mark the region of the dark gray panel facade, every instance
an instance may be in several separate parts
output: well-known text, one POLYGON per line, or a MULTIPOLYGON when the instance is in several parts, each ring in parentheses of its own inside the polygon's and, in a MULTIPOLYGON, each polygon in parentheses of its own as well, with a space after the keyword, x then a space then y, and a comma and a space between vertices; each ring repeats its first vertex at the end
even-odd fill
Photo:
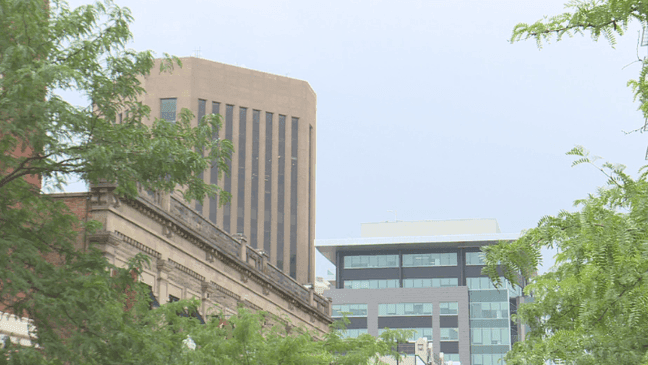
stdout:
POLYGON ((378 329, 389 327, 390 328, 407 328, 428 327, 432 327, 432 316, 394 316, 392 317, 378 317, 378 329))
POLYGON ((383 269, 351 269, 343 270, 343 276, 344 280, 356 280, 379 279, 399 279, 399 268, 385 268, 383 269))
POLYGON ((349 329, 366 329, 367 327, 367 318, 365 317, 352 317, 348 318, 350 322, 347 326, 346 328, 349 329))
POLYGON ((440 351, 444 353, 459 353, 459 342, 455 341, 445 341, 440 343, 440 351))
POLYGON ((448 328, 457 328, 458 326, 458 316, 440 316, 440 325, 443 329, 443 327, 448 328))

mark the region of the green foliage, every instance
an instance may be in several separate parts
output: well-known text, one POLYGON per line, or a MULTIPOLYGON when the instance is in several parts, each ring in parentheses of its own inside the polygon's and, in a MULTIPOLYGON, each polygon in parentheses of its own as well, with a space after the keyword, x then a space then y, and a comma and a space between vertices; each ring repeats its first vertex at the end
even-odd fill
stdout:
MULTIPOLYGON (((507 356, 507 364, 544 364, 548 360, 561 360, 568 364, 648 364, 648 168, 644 166, 637 180, 626 174, 620 165, 605 164, 600 168, 608 177, 607 186, 588 196, 575 202, 576 212, 561 211, 557 216, 544 216, 536 227, 528 231, 518 240, 510 244, 502 244, 485 248, 487 266, 484 270, 493 280, 497 279, 497 261, 501 264, 508 280, 515 281, 519 272, 532 283, 525 288, 525 293, 533 295, 534 301, 519 307, 517 318, 531 328, 526 340, 515 344, 514 348, 507 356), (557 248, 556 264, 550 273, 533 277, 541 260, 541 251, 543 247, 557 248)), ((593 164, 587 152, 580 146, 567 153, 581 158, 575 162, 593 164)))
MULTIPOLYGON (((34 326, 35 347, 17 347, 8 342, 0 352, 0 363, 21 364, 119 364, 171 363, 182 354, 176 345, 181 327, 189 325, 162 310, 149 312, 142 285, 134 283, 132 275, 148 263, 139 256, 126 268, 114 268, 92 247, 82 250, 86 240, 78 233, 90 234, 101 227, 97 222, 82 222, 59 201, 54 200, 22 179, 33 174, 60 186, 71 173, 89 182, 106 182, 119 184, 117 192, 130 199, 137 195, 137 183, 145 189, 170 192, 180 186, 186 199, 200 199, 218 194, 222 203, 230 197, 214 185, 206 185, 198 175, 214 162, 224 174, 228 172, 226 163, 232 152, 232 142, 212 138, 220 123, 220 116, 209 115, 196 123, 190 110, 182 109, 175 124, 155 119, 148 122, 150 109, 139 102, 143 90, 139 81, 151 71, 155 61, 150 51, 136 52, 124 46, 132 39, 128 24, 133 21, 129 10, 104 1, 70 10, 63 0, 0 0, 0 311, 31 318, 34 326), (90 99, 86 107, 73 106, 58 95, 62 90, 76 92, 90 99), (117 113, 127 113, 123 123, 115 124, 117 113)), ((176 57, 165 55, 159 71, 170 72, 181 63, 176 57)))
MULTIPOLYGON (((78 233, 91 234, 102 227, 96 222, 82 222, 61 202, 43 194, 22 178, 37 174, 59 187, 70 174, 77 174, 87 181, 117 183, 117 192, 128 198, 137 197, 137 183, 145 189, 170 192, 180 186, 187 201, 219 194, 221 204, 230 197, 214 185, 206 185, 197 175, 214 162, 224 174, 233 148, 230 141, 213 139, 215 130, 221 126, 220 116, 210 115, 195 123, 189 109, 181 110, 175 123, 155 119, 148 123, 150 109, 139 101, 143 90, 139 81, 151 72, 154 62, 151 52, 137 52, 124 48, 132 37, 128 27, 132 19, 129 10, 106 1, 71 9, 61 0, 0 0, 0 202, 0 310, 31 318, 34 346, 22 347, 6 341, 0 349, 0 364, 96 365, 161 364, 366 364, 382 354, 397 354, 392 350, 403 335, 389 331, 379 339, 366 335, 356 339, 341 339, 337 331, 319 338, 303 329, 264 325, 269 317, 265 312, 252 313, 242 310, 223 327, 215 320, 201 326, 196 319, 178 315, 193 311, 201 304, 197 301, 182 301, 166 304, 155 310, 149 310, 148 288, 134 279, 148 261, 147 256, 136 256, 125 269, 110 265, 98 250, 84 246, 87 240, 78 233), (85 107, 72 106, 56 94, 61 90, 77 91, 92 101, 85 107), (190 335, 199 346, 193 351, 182 344, 190 335), (117 113, 127 113, 123 123, 115 123, 117 113)), ((165 55, 158 72, 172 72, 180 63, 177 58, 165 55)))
POLYGON ((398 342, 404 342, 409 331, 386 331, 378 338, 365 334, 355 338, 341 338, 341 332, 348 321, 346 318, 333 324, 331 333, 324 335, 309 332, 302 328, 292 328, 263 311, 253 313, 241 307, 238 314, 229 318, 224 326, 217 320, 213 320, 202 326, 195 326, 187 331, 198 347, 193 351, 187 351, 180 364, 206 364, 216 363, 250 365, 305 365, 312 364, 327 365, 331 364, 342 365, 376 364, 380 356, 389 355, 400 358, 399 354, 394 350, 398 342))
MULTIPOLYGON (((209 115, 192 127, 193 114, 186 108, 179 112, 179 122, 171 123, 154 118, 151 127, 141 122, 150 118, 150 109, 137 99, 144 92, 139 80, 148 75, 155 62, 151 51, 137 52, 124 47, 132 38, 128 25, 132 20, 129 10, 115 5, 110 1, 100 2, 70 10, 64 1, 38 1, 3 0, 0 4, 0 130, 0 169, 4 170, 0 178, 0 191, 4 191, 9 183, 26 175, 39 175, 59 186, 69 174, 77 174, 87 181, 94 182, 101 180, 118 184, 118 193, 131 197, 136 196, 138 183, 148 190, 173 191, 179 185, 186 187, 182 192, 187 200, 198 199, 219 194, 222 202, 226 202, 230 196, 215 185, 206 185, 198 175, 214 162, 221 171, 228 173, 226 161, 232 153, 232 142, 212 138, 220 123, 220 116, 209 115), (57 95, 62 89, 77 92, 92 101, 87 107, 74 107, 57 95), (124 113, 127 117, 122 124, 114 124, 118 113, 124 113), (19 150, 28 155, 18 158, 11 153, 19 150)), ((179 59, 166 55, 159 71, 172 71, 175 63, 181 66, 179 59)))
MULTIPOLYGON (((544 42, 548 43, 553 39, 560 41, 566 35, 571 37, 577 34, 583 35, 588 32, 596 42, 602 35, 614 48, 616 41, 616 35, 622 36, 627 30, 629 24, 636 21, 643 25, 648 24, 648 1, 642 0, 573 0, 564 5, 569 11, 559 15, 550 17, 546 17, 532 24, 522 23, 516 25, 513 30, 511 42, 530 39, 534 39, 540 49, 544 42)), ((635 99, 640 101, 640 109, 643 113, 645 118, 648 119, 648 58, 636 60, 642 64, 638 79, 628 81, 628 85, 632 88, 635 95, 635 99)))

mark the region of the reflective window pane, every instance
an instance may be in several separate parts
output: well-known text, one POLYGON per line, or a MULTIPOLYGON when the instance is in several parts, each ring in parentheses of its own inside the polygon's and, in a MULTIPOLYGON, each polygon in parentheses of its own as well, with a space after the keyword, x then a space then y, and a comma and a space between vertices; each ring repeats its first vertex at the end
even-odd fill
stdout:
MULTIPOLYGON (((428 343, 433 341, 433 328, 389 328, 391 330, 411 330, 416 331, 407 340, 413 342, 418 340, 418 339, 423 337, 427 338, 428 343)), ((378 330, 378 335, 380 335, 388 329, 388 328, 382 328, 378 330)))
POLYGON ((458 341, 458 328, 441 328, 440 331, 440 341, 458 341))
POLYGON ((421 267, 444 266, 457 266, 457 253, 423 253, 421 254, 403 254, 403 267, 421 267))
POLYGON ((398 255, 362 255, 358 256, 344 256, 344 269, 365 268, 393 268, 398 267, 398 255))
POLYGON ((342 317, 345 313, 347 317, 367 317, 367 304, 344 304, 340 305, 332 305, 332 317, 342 317))
POLYGON ((398 303, 396 304, 379 304, 379 316, 419 316, 432 315, 432 303, 398 303))
POLYGON ((355 338, 363 334, 368 334, 367 329, 347 329, 339 332, 342 338, 355 338))
POLYGON ((475 265, 484 265, 484 262, 482 258, 484 253, 480 252, 466 252, 466 265, 470 266, 475 265))
POLYGON ((164 99, 160 99, 161 104, 160 105, 160 119, 166 120, 172 122, 176 121, 176 110, 177 98, 166 98, 164 99))
POLYGON ((389 280, 344 280, 344 289, 374 289, 397 288, 399 285, 399 279, 393 279, 389 280))
POLYGON ((415 288, 438 287, 454 287, 458 286, 458 278, 434 278, 430 279, 403 279, 403 288, 415 288))
POLYGON ((440 315, 458 315, 458 302, 441 302, 440 305, 440 315))

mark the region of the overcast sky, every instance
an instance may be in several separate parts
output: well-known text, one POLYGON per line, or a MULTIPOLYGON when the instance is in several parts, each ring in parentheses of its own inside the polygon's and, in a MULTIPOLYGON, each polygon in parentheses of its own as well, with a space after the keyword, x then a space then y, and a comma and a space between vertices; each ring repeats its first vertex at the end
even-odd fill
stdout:
MULTIPOLYGON (((563 0, 423 1, 214 1, 117 1, 133 10, 133 48, 190 57, 199 48, 203 58, 308 81, 317 94, 317 192, 316 239, 360 237, 360 222, 470 218, 497 218, 502 232, 515 232, 534 227, 542 216, 557 214, 560 209, 573 210, 571 203, 605 184, 605 177, 591 166, 570 167, 573 158, 564 153, 579 144, 608 161, 625 164, 634 177, 643 164, 648 140, 647 135, 622 133, 640 127, 644 122, 626 82, 638 75, 639 64, 624 67, 637 59, 638 23, 631 27, 613 50, 604 39, 596 43, 584 36, 549 44, 539 51, 534 41, 509 44, 513 26, 563 12, 563 0)), ((333 266, 318 253, 317 276, 324 276, 333 266)), ((642 58, 647 49, 638 48, 642 58)))

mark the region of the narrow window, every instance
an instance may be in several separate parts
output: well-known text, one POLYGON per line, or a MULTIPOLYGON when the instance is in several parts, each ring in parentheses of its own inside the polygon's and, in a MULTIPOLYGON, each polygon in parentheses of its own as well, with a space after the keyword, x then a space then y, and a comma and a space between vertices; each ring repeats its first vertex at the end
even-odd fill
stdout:
POLYGON ((251 220, 250 235, 250 244, 255 248, 259 248, 258 239, 258 229, 257 231, 258 221, 259 185, 259 146, 260 110, 253 110, 252 131, 252 160, 251 193, 251 209, 250 216, 251 220))
POLYGON ((298 173, 298 133, 299 119, 292 116, 291 121, 291 187, 290 210, 290 276, 296 279, 297 244, 297 219, 298 173))
POLYGON ((272 225, 271 227, 272 209, 271 202, 272 180, 272 163, 273 159, 272 150, 273 113, 266 112, 266 116, 265 157, 264 194, 264 242, 264 251, 270 256, 271 245, 272 225))
MULTIPOLYGON (((218 195, 210 198, 209 214, 209 218, 212 223, 217 224, 218 195)), ((218 180, 218 170, 217 161, 212 161, 212 165, 210 171, 210 178, 211 184, 217 184, 218 180)), ((220 114, 220 103, 216 102, 212 102, 212 114, 216 115, 220 114)), ((219 138, 219 132, 217 129, 214 133, 213 138, 215 140, 219 138)))
POLYGON ((245 211, 245 194, 246 172, 245 168, 246 158, 246 136, 247 114, 247 108, 243 107, 240 107, 239 118, 238 159, 238 177, 237 222, 237 233, 244 233, 245 211))
MULTIPOLYGON (((206 113, 206 100, 200 99, 198 99, 198 113, 197 118, 199 124, 202 120, 206 113)), ((198 202, 196 202, 195 207, 196 211, 198 211, 202 216, 203 212, 203 205, 198 202)), ((199 178, 204 181, 204 171, 199 172, 199 178)), ((202 148, 197 149, 202 156, 204 152, 202 148)))
POLYGON ((286 115, 279 115, 278 148, 278 183, 277 232, 277 265, 280 270, 284 270, 283 260, 284 256, 284 230, 285 180, 284 182, 286 162, 285 153, 286 123, 286 115))
MULTIPOLYGON (((225 128, 225 138, 231 141, 233 137, 233 119, 234 105, 226 105, 225 128)), ((223 228, 226 232, 231 233, 231 203, 226 203, 223 208, 223 228)), ((232 189, 231 184, 231 176, 226 175, 224 179, 224 190, 231 193, 232 189)), ((227 166, 231 172, 231 160, 227 161, 227 166)))
POLYGON ((313 137, 313 127, 309 125, 309 154, 308 189, 308 222, 307 220, 308 228, 308 281, 313 283, 312 272, 312 254, 311 250, 313 244, 311 227, 312 225, 312 218, 311 214, 312 210, 312 181, 313 149, 312 143, 313 137))

